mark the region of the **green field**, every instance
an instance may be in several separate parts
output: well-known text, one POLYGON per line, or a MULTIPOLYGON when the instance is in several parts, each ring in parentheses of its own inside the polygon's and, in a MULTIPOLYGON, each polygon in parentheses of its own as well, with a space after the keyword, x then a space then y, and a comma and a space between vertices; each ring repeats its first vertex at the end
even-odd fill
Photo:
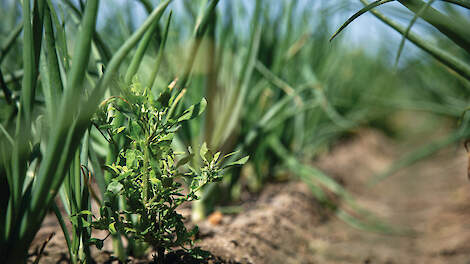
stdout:
POLYGON ((189 222, 200 223, 214 212, 243 214, 244 196, 255 197, 273 183, 302 182, 322 209, 352 227, 367 232, 396 235, 399 228, 363 206, 349 186, 316 165, 319 158, 363 134, 364 130, 373 130, 402 145, 412 142, 404 153, 395 156, 393 162, 368 180, 368 186, 383 185, 398 172, 448 147, 461 148, 470 134, 468 113, 470 93, 470 2, 466 0, 425 1, 421 0, 336 1, 150 0, 129 1, 37 0, 9 1, 0 2, 0 188, 0 256, 4 263, 39 262, 43 251, 28 256, 46 215, 56 214, 58 232, 63 232, 66 247, 64 253, 70 263, 93 263, 96 249, 106 248, 117 260, 147 258, 154 253, 154 263, 168 263, 172 253, 180 249, 195 259, 206 260, 211 253, 197 247, 198 230, 189 222), (183 217, 180 208, 190 208, 191 212, 183 217))

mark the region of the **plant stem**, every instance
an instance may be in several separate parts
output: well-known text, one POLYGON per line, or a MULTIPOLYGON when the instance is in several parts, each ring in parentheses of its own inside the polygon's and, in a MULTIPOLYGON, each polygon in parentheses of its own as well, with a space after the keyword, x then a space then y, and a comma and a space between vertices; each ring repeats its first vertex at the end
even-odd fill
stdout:
POLYGON ((148 170, 149 164, 149 149, 148 147, 150 143, 150 139, 149 134, 146 130, 145 135, 147 140, 144 147, 144 163, 143 182, 143 194, 144 204, 147 204, 148 202, 148 194, 149 178, 149 174, 148 170))
POLYGON ((156 263, 159 264, 164 264, 165 260, 165 248, 160 246, 161 247, 157 247, 157 256, 156 263))

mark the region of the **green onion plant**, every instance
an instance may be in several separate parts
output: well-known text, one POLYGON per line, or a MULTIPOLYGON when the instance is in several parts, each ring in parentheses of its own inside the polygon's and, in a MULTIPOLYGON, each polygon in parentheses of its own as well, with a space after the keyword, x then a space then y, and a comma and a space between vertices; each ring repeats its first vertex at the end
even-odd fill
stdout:
MULTIPOLYGON (((331 38, 330 41, 358 17, 367 12, 371 13, 378 19, 402 35, 402 40, 399 47, 396 59, 396 64, 404 47, 405 39, 409 40, 419 48, 433 57, 443 66, 442 70, 434 70, 432 74, 437 74, 440 78, 435 77, 434 79, 445 81, 446 85, 450 82, 456 83, 456 86, 445 85, 443 82, 435 83, 426 80, 425 87, 429 87, 427 91, 421 91, 418 102, 400 102, 401 104, 405 103, 405 108, 416 108, 450 116, 458 120, 462 125, 447 137, 431 144, 424 146, 409 154, 395 163, 390 169, 373 179, 371 183, 375 183, 389 176, 401 168, 412 164, 434 153, 441 148, 469 137, 470 133, 466 116, 468 101, 468 89, 470 85, 470 35, 468 31, 470 21, 466 15, 470 6, 469 1, 445 1, 438 9, 431 6, 437 1, 409 0, 380 0, 370 3, 365 0, 360 0, 364 7, 348 19, 331 38), (404 27, 390 17, 375 9, 374 7, 396 1, 414 14, 407 27, 404 27), (444 37, 448 42, 435 43, 423 37, 421 33, 416 33, 411 30, 418 17, 437 30, 436 38, 442 41, 444 37), (461 87, 457 94, 452 91, 453 87, 461 87), (431 96, 428 100, 421 99, 426 95, 431 96), (446 72, 442 73, 445 68, 446 72)), ((412 79, 419 79, 422 75, 418 74, 417 76, 412 76, 412 79)), ((429 68, 427 68, 428 73, 429 77, 429 68)))
MULTIPOLYGON (((105 68, 97 69, 100 73, 98 78, 91 78, 88 69, 99 5, 99 1, 88 1, 84 6, 79 28, 72 55, 67 50, 64 29, 60 24, 54 4, 50 1, 22 1, 22 34, 23 72, 21 89, 15 103, 17 107, 7 121, 2 120, 1 157, 0 173, 4 190, 2 200, 4 212, 0 219, 2 226, 0 233, 0 254, 5 263, 18 263, 25 262, 30 244, 39 228, 46 213, 52 205, 54 199, 66 177, 68 177, 66 191, 75 197, 68 196, 78 207, 71 209, 72 217, 79 222, 74 228, 79 240, 86 239, 80 223, 83 218, 73 212, 87 207, 88 198, 80 177, 81 159, 86 159, 86 155, 80 157, 80 153, 88 146, 83 137, 91 127, 90 119, 97 108, 99 101, 115 76, 123 60, 154 22, 160 18, 170 1, 165 1, 151 13, 142 26, 130 36, 109 61, 105 68), (84 202, 76 200, 83 197, 84 202), (67 176, 70 169, 74 172, 67 176)), ((12 46, 11 42, 18 41, 17 29, 8 40, 4 47, 12 46)), ((71 255, 76 253, 81 243, 74 240, 73 245, 69 244, 71 255)), ((9 95, 9 87, 3 86, 3 90, 9 95)), ((2 52, 9 51, 3 48, 2 52)))

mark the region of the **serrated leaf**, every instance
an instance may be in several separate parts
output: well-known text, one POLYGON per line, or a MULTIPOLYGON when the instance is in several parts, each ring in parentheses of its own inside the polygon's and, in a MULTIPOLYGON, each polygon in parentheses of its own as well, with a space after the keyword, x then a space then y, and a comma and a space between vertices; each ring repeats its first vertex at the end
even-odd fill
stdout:
POLYGON ((137 155, 135 150, 130 149, 128 150, 127 150, 125 155, 126 161, 126 167, 132 168, 134 165, 137 159, 137 155))
POLYGON ((159 142, 164 141, 172 141, 174 138, 174 133, 169 133, 167 134, 166 134, 161 137, 160 136, 159 142))
POLYGON ((234 162, 228 164, 223 167, 223 169, 225 169, 231 167, 244 165, 249 159, 249 156, 245 156, 247 157, 244 157, 234 162))
POLYGON ((221 152, 220 151, 215 154, 214 155, 212 158, 211 165, 214 166, 217 162, 220 156, 221 152))
POLYGON ((124 186, 120 183, 116 181, 113 181, 108 185, 107 190, 113 193, 114 194, 116 194, 122 190, 124 186))
POLYGON ((150 181, 152 184, 157 186, 157 189, 161 187, 162 185, 161 180, 158 179, 154 177, 153 177, 149 179, 151 180, 150 181))
POLYGON ((115 227, 115 222, 114 222, 110 224, 109 223, 108 229, 113 235, 117 233, 117 231, 115 227))
POLYGON ((111 123, 110 124, 112 128, 116 131, 121 127, 126 117, 121 112, 117 111, 115 112, 114 112, 111 123))
POLYGON ((125 179, 132 174, 132 171, 125 170, 121 172, 118 176, 119 177, 114 178, 113 181, 118 182, 119 182, 124 179, 125 179))
POLYGON ((131 139, 136 140, 140 138, 143 133, 141 128, 138 123, 134 120, 131 120, 129 126, 129 132, 131 139))
POLYGON ((116 165, 113 163, 114 164, 105 166, 105 169, 112 173, 116 174, 117 175, 121 174, 120 173, 120 172, 116 165))
POLYGON ((183 113, 177 120, 177 122, 181 122, 183 121, 192 119, 200 115, 205 109, 207 105, 207 102, 205 98, 202 98, 201 102, 197 104, 193 105, 183 112, 183 113))
POLYGON ((235 151, 230 153, 229 153, 225 155, 224 154, 224 158, 227 158, 232 156, 240 152, 241 151, 235 151))
POLYGON ((200 151, 200 155, 202 159, 206 162, 207 162, 206 156, 209 150, 208 150, 206 142, 204 142, 201 147, 200 151))
POLYGON ((92 212, 88 210, 84 210, 80 211, 77 215, 92 215, 92 212))
POLYGON ((123 125, 121 128, 120 126, 117 130, 116 128, 115 134, 118 134, 125 130, 125 128, 123 125))
POLYGON ((86 228, 91 226, 91 223, 85 219, 83 218, 81 218, 81 222, 83 227, 87 227, 86 228))
POLYGON ((81 211, 77 213, 70 215, 70 217, 75 217, 83 215, 92 215, 92 212, 88 210, 85 210, 81 211))
POLYGON ((92 239, 89 239, 88 243, 96 246, 97 249, 101 250, 103 247, 103 240, 95 238, 90 238, 92 239))

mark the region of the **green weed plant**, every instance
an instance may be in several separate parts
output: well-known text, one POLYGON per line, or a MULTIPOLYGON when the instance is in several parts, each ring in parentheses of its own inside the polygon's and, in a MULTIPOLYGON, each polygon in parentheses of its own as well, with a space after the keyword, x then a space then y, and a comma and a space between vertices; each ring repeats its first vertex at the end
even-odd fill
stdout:
MULTIPOLYGON (((204 98, 198 103, 189 107, 179 115, 174 115, 174 111, 185 91, 173 92, 172 84, 155 99, 149 88, 144 88, 138 83, 133 83, 129 88, 124 87, 122 95, 111 97, 103 102, 93 121, 110 144, 115 144, 115 138, 119 136, 129 139, 129 143, 120 150, 116 162, 106 165, 111 177, 106 188, 104 202, 100 210, 100 217, 92 223, 93 228, 109 231, 110 234, 125 234, 135 240, 152 246, 157 252, 156 263, 164 263, 165 251, 191 244, 197 228, 188 231, 183 222, 183 217, 176 209, 184 203, 197 200, 199 190, 209 183, 220 181, 222 177, 222 171, 233 166, 242 165, 247 161, 247 157, 221 167, 220 163, 223 159, 220 152, 212 154, 204 143, 197 156, 190 148, 186 153, 175 153, 172 143, 175 136, 182 123, 199 116, 204 110, 207 103, 204 98), (200 158, 201 166, 196 168, 189 165, 193 158, 200 158), (116 206, 120 196, 125 203, 124 207, 116 206), (184 190, 182 181, 188 182, 188 189, 184 190), (124 216, 131 216, 130 220, 124 216)), ((98 248, 102 247, 103 240, 95 239, 91 240, 98 248)))

